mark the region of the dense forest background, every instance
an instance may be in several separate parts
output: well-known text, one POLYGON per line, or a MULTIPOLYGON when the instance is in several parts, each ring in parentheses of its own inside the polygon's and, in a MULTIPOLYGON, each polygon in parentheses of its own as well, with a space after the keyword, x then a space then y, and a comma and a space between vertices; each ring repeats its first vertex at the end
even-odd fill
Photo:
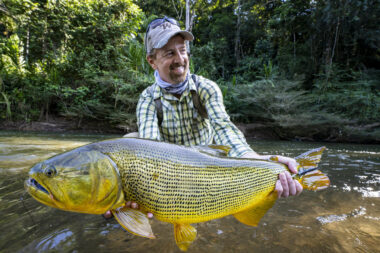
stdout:
POLYGON ((226 107, 233 121, 260 125, 272 131, 280 138, 343 141, 380 142, 380 56, 379 52, 380 36, 379 24, 380 4, 379 0, 232 0, 228 1, 210 0, 135 0, 0 0, 0 121, 15 122, 50 121, 59 117, 72 121, 79 127, 85 122, 103 122, 111 128, 128 131, 135 130, 135 110, 138 96, 143 89, 153 83, 152 71, 145 60, 143 38, 147 25, 152 19, 166 15, 177 19, 185 27, 186 9, 190 18, 189 28, 197 38, 191 44, 191 71, 216 81, 223 91, 226 107))

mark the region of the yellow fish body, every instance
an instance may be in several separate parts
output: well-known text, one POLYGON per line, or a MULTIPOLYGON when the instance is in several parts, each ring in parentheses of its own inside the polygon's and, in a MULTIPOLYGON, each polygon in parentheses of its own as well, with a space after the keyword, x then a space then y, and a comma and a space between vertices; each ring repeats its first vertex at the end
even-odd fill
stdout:
MULTIPOLYGON (((211 149, 187 147, 155 141, 131 138, 122 138, 87 145, 56 156, 34 166, 30 171, 30 177, 25 184, 27 190, 32 196, 43 204, 69 211, 98 214, 111 210, 116 218, 123 227, 134 234, 150 238, 154 238, 145 212, 152 212, 157 219, 174 224, 176 243, 181 250, 186 250, 196 237, 196 230, 190 224, 211 220, 233 214, 240 222, 254 227, 276 201, 277 195, 272 193, 279 173, 287 170, 287 166, 273 161, 231 158, 211 154, 211 149), (139 204, 140 210, 123 207, 127 199, 139 204)), ((314 169, 319 161, 324 147, 305 153, 296 159, 301 170, 314 169)), ((303 186, 314 190, 324 188, 329 184, 328 178, 319 172, 317 177, 303 186)))

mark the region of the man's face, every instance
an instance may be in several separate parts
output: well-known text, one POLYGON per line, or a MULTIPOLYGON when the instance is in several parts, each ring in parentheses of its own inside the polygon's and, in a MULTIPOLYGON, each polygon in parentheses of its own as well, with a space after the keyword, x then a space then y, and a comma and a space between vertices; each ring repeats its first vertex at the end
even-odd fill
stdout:
POLYGON ((162 80, 172 84, 177 84, 185 81, 188 70, 189 64, 185 41, 180 35, 178 35, 171 38, 166 45, 162 48, 155 50, 155 57, 147 56, 147 59, 153 69, 158 70, 159 73, 162 80))

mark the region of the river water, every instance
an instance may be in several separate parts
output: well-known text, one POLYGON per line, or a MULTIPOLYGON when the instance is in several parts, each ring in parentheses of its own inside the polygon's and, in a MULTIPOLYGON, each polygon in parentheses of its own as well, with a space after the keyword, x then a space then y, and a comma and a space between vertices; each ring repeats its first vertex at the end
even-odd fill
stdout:
MULTIPOLYGON (((329 149, 323 155, 320 169, 330 177, 331 185, 328 189, 317 192, 304 191, 300 196, 278 200, 274 207, 264 216, 258 227, 251 227, 241 224, 231 216, 194 225, 198 231, 197 239, 190 247, 188 252, 303 252, 380 252, 380 145, 366 145, 270 141, 255 141, 250 143, 256 151, 262 154, 278 154, 293 157, 314 147, 325 146, 329 149)), ((24 181, 27 177, 28 169, 34 164, 54 155, 88 143, 116 137, 117 136, 29 134, 10 132, 0 132, 0 252, 163 252, 180 252, 175 243, 173 233, 173 226, 153 219, 151 223, 157 239, 151 240, 132 235, 122 229, 114 219, 107 221, 100 216, 60 211, 40 204, 29 196, 24 189, 24 181)))

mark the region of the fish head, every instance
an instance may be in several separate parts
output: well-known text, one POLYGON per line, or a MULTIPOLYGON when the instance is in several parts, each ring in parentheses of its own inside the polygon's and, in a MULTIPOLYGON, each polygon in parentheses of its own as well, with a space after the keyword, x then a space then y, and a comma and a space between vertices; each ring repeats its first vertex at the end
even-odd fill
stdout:
POLYGON ((68 211, 95 214, 101 214, 107 211, 121 206, 124 202, 124 197, 120 177, 119 177, 117 165, 113 162, 109 156, 95 149, 85 146, 80 148, 58 155, 35 165, 30 169, 29 178, 25 182, 25 186, 30 195, 38 201, 46 205, 68 211))

